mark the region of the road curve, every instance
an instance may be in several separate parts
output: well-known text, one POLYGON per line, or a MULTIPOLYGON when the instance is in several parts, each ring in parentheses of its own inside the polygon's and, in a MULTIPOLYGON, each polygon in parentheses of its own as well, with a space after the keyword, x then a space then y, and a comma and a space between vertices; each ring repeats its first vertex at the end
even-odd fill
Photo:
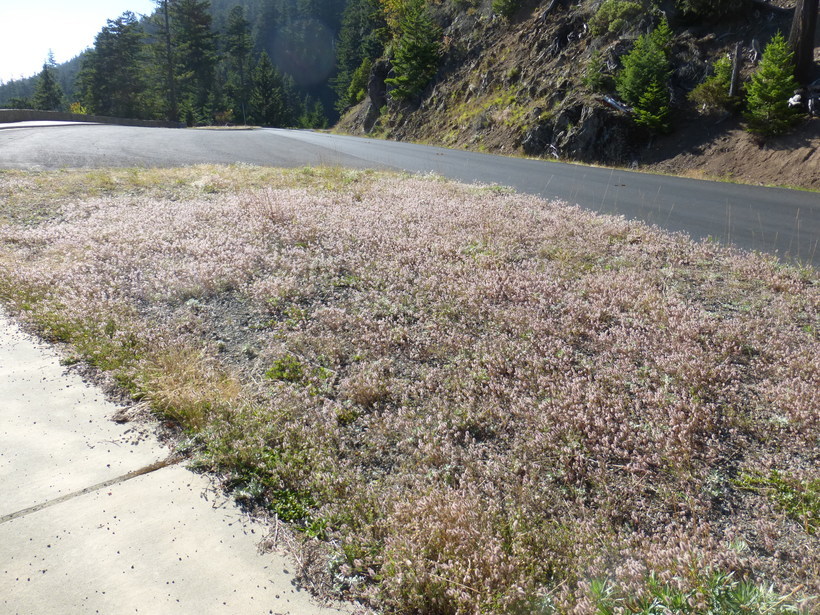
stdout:
POLYGON ((183 130, 94 125, 80 125, 11 127, 0 130, 0 168, 39 169, 151 166, 177 166, 204 163, 244 163, 288 167, 323 164, 362 168, 377 168, 436 173, 461 181, 505 184, 522 192, 564 200, 601 213, 617 214, 651 223, 672 231, 683 231, 697 239, 710 237, 749 250, 775 252, 783 258, 818 265, 820 261, 820 197, 815 193, 672 177, 562 163, 521 159, 434 147, 304 131, 272 129, 242 130, 183 130))

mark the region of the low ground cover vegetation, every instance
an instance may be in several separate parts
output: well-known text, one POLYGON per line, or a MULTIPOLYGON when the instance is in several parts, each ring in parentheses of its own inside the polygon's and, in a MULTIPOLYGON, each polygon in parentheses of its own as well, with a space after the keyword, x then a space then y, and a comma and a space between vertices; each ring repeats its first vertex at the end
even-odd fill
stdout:
POLYGON ((820 287, 816 270, 673 235, 643 225, 513 193, 503 188, 339 169, 280 170, 233 166, 184 169, 0 174, 0 301, 48 339, 65 341, 74 357, 108 371, 122 388, 180 426, 184 446, 200 466, 220 473, 245 504, 265 508, 292 525, 323 554, 324 588, 387 613, 791 613, 816 609, 820 585, 819 497, 820 287))

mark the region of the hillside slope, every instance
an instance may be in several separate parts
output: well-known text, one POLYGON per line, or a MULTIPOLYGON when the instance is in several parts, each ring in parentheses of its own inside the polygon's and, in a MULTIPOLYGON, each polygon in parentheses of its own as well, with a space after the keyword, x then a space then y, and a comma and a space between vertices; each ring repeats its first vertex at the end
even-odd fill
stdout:
POLYGON ((761 50, 776 31, 788 32, 795 2, 788 0, 759 4, 725 19, 706 21, 686 18, 672 1, 638 13, 611 31, 602 30, 598 13, 602 2, 557 0, 524 3, 508 20, 495 15, 490 0, 475 1, 465 10, 469 2, 438 3, 433 13, 445 36, 440 67, 430 86, 414 101, 404 104, 391 99, 384 83, 392 68, 386 60, 373 66, 366 99, 343 117, 337 128, 341 131, 495 152, 557 158, 759 183, 820 188, 819 120, 804 120, 791 135, 762 142, 743 131, 741 119, 719 114, 702 114, 687 94, 710 73, 712 63, 740 44, 743 50, 742 79, 747 81, 759 62, 761 50), (670 53, 673 72, 667 84, 671 95, 671 135, 655 135, 636 125, 629 113, 616 109, 606 98, 616 96, 613 78, 637 37, 651 28, 666 16, 674 33, 670 53), (601 83, 593 90, 585 79, 596 57, 603 65, 601 83))

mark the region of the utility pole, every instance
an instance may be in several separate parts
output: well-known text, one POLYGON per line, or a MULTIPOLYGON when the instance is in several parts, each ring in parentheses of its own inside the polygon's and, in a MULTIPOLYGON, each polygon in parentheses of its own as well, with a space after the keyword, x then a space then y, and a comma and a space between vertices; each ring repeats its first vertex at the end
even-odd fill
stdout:
POLYGON ((789 44, 795 54, 796 78, 802 85, 806 85, 810 80, 812 76, 814 61, 815 35, 819 0, 797 0, 789 37, 789 44))

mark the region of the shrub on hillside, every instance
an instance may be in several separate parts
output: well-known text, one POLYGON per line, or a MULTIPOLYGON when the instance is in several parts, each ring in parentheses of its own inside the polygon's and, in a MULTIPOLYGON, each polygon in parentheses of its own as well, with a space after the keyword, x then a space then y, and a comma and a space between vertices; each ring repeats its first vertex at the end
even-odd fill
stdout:
POLYGON ((595 51, 591 55, 586 64, 582 80, 584 86, 593 92, 603 92, 609 90, 612 86, 612 78, 607 69, 606 63, 600 52, 595 51))
POLYGON ((643 6, 639 3, 626 0, 605 0, 600 6, 595 14, 589 23, 590 31, 594 36, 602 36, 609 33, 616 34, 621 32, 626 29, 629 23, 644 12, 643 6))
POLYGON ((509 18, 520 8, 521 0, 493 0, 492 5, 492 9, 494 13, 506 18, 509 18))
POLYGON ((799 86, 794 74, 795 67, 793 56, 783 36, 779 31, 764 50, 760 65, 754 74, 747 88, 747 111, 745 115, 748 122, 748 131, 766 136, 786 133, 799 117, 799 111, 789 107, 788 100, 799 86))
POLYGON ((347 90, 348 105, 353 105, 363 101, 367 93, 368 80, 372 64, 370 58, 364 58, 361 64, 354 72, 347 90))
POLYGON ((689 100, 698 105, 703 112, 721 111, 719 110, 730 111, 734 109, 737 103, 737 98, 729 95, 732 76, 732 61, 727 55, 714 62, 712 69, 714 73, 693 89, 688 96, 689 100))
POLYGON ((747 0, 677 0, 678 7, 687 15, 695 17, 718 17, 730 14, 738 11, 747 4, 747 0))

